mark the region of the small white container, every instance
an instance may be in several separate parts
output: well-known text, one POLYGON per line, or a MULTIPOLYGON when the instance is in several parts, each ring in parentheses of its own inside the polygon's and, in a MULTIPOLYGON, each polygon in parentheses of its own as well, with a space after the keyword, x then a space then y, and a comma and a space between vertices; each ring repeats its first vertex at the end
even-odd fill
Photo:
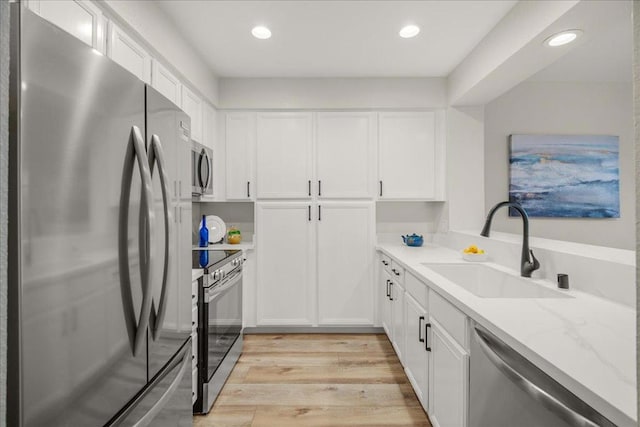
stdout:
POLYGON ((462 256, 465 261, 474 262, 484 262, 488 260, 488 255, 486 252, 481 254, 469 253, 464 253, 463 251, 462 256))

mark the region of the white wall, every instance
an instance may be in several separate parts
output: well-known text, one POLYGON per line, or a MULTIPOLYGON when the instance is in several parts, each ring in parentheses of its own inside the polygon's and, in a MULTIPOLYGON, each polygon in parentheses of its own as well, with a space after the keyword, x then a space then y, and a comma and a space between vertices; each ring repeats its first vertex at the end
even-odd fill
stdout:
POLYGON ((447 106, 446 91, 446 80, 442 78, 220 78, 219 83, 219 108, 224 109, 380 109, 443 108, 447 106))
MULTIPOLYGON (((530 224, 531 235, 540 237, 627 249, 635 249, 635 186, 633 102, 631 83, 563 83, 525 82, 488 104, 485 109, 485 203, 487 210, 496 203, 508 199, 508 135, 515 133, 560 134, 595 134, 616 135, 620 137, 620 197, 621 217, 617 219, 567 219, 533 218, 530 224)), ((521 219, 508 217, 505 209, 496 215, 493 226, 495 230, 513 233, 521 233, 521 219)))
POLYGON ((173 66, 175 72, 185 78, 197 92, 203 96, 216 107, 218 103, 218 81, 207 64, 203 61, 192 45, 185 40, 173 23, 153 1, 131 0, 124 1, 120 0, 103 0, 101 4, 115 13, 127 26, 127 32, 136 32, 151 47, 173 66))

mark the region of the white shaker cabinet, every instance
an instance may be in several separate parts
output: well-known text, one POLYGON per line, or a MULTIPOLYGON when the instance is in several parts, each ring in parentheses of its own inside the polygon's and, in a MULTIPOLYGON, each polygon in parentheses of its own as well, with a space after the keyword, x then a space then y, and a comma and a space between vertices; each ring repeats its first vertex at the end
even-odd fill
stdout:
POLYGON ((430 350, 429 401, 429 417, 434 427, 465 427, 467 423, 468 399, 468 383, 469 355, 447 332, 432 316, 430 322, 430 333, 427 337, 430 350))
POLYGON ((256 207, 257 263, 257 325, 312 325, 314 317, 314 304, 313 267, 314 263, 313 228, 309 203, 288 203, 258 203, 256 207))
POLYGON ((405 352, 405 371, 420 401, 425 408, 428 408, 428 353, 425 340, 428 318, 425 308, 420 304, 407 292, 405 295, 405 352))
POLYGON ((107 56, 146 83, 151 83, 151 56, 146 50, 119 27, 111 21, 109 25, 107 49, 107 56))
POLYGON ((440 175, 440 148, 437 143, 438 132, 435 112, 385 112, 379 114, 378 122, 379 142, 378 157, 379 161, 377 197, 382 200, 433 200, 441 197, 439 188, 441 183, 437 181, 440 175))
POLYGON ((316 210, 318 217, 316 222, 317 232, 318 324, 323 325, 370 325, 374 323, 373 287, 374 231, 374 202, 334 202, 318 204, 316 210))
POLYGON ((152 70, 151 85, 159 92, 176 105, 180 106, 181 88, 181 83, 179 79, 166 68, 157 60, 152 60, 152 70))
POLYGON ((181 93, 181 107, 184 112, 188 114, 191 120, 191 139, 198 142, 202 142, 202 101, 199 96, 183 85, 181 93))
POLYGON ((242 113, 226 113, 224 124, 225 128, 224 132, 225 138, 226 164, 226 199, 231 200, 255 200, 255 165, 254 161, 255 155, 255 113, 242 113))
POLYGON ((368 198, 372 197, 373 163, 373 156, 376 143, 376 114, 367 112, 325 112, 317 114, 316 129, 316 148, 315 152, 316 172, 316 187, 314 191, 318 198, 334 198, 338 199, 347 198, 368 198))
POLYGON ((389 288, 389 298, 391 301, 391 309, 392 345, 401 363, 404 367, 405 336, 404 315, 404 305, 405 293, 403 285, 392 277, 389 288))
POLYGON ((392 307, 393 303, 390 297, 390 286, 391 278, 390 274, 386 269, 382 269, 380 275, 379 282, 379 297, 381 298, 380 305, 380 321, 383 328, 390 341, 393 341, 392 316, 392 307))
POLYGON ((105 52, 104 28, 105 20, 101 10, 91 2, 87 0, 30 0, 26 3, 28 8, 38 14, 43 18, 56 25, 101 53, 105 52))
POLYGON ((312 163, 312 113, 297 112, 293 113, 257 113, 257 199, 307 199, 311 197, 312 163))

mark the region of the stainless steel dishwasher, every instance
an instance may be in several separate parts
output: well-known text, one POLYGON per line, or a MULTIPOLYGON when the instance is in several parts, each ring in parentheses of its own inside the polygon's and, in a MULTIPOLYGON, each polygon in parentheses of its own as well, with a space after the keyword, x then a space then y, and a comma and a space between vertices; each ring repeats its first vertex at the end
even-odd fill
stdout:
POLYGON ((610 427, 615 425, 521 355, 479 325, 474 325, 472 330, 470 368, 470 390, 469 427, 595 427, 610 427))

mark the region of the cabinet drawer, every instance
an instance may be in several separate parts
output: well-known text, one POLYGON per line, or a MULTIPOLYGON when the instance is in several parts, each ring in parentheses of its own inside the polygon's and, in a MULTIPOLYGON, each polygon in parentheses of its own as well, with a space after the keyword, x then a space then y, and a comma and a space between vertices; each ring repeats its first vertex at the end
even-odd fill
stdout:
POLYGON ((406 272, 404 278, 405 290, 420 304, 424 307, 428 307, 427 290, 427 286, 412 274, 410 272, 406 272))
POLYGON ((196 369, 197 368, 198 360, 197 354, 198 344, 198 336, 197 332, 193 333, 192 334, 192 369, 196 369))
POLYGON ((399 264, 392 260, 391 263, 391 275, 393 279, 396 283, 404 283, 404 276, 405 272, 404 268, 399 265, 399 264))
POLYGON ((192 370, 192 405, 197 399, 197 386, 198 380, 197 382, 198 376, 198 372, 197 368, 192 370))
POLYGON ((386 271, 391 274, 391 259, 387 256, 381 253, 380 254, 380 260, 381 264, 385 271, 386 271))
POLYGON ((192 297, 192 305, 196 305, 197 304, 198 296, 198 289, 199 281, 197 280, 192 282, 191 299, 192 297))
POLYGON ((465 315, 433 290, 429 290, 428 299, 429 316, 434 318, 463 348, 467 348, 467 320, 465 315))

